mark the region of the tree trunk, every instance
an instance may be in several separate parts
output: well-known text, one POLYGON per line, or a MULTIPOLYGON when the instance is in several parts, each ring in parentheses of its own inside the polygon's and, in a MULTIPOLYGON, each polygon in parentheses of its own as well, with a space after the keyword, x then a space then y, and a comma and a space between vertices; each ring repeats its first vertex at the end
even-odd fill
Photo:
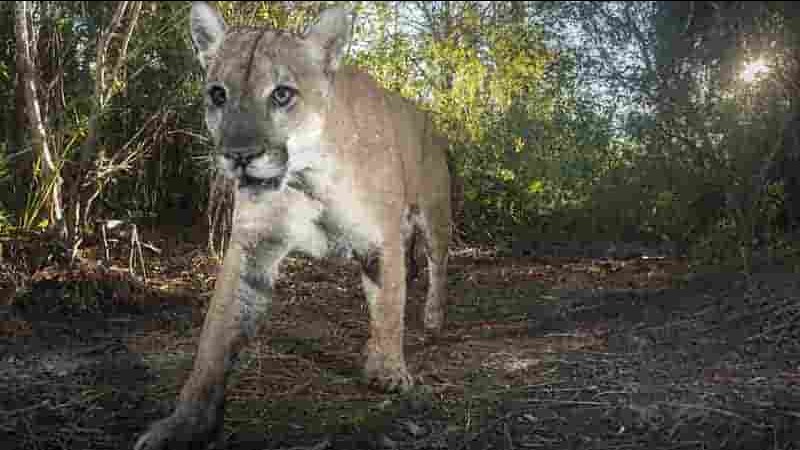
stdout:
MULTIPOLYGON (((11 154, 21 152, 24 145, 24 131, 27 127, 28 121, 27 122, 25 102, 26 102, 24 84, 21 73, 18 71, 15 77, 16 82, 15 97, 15 128, 11 130, 12 144, 11 154)), ((23 67, 22 57, 21 53, 17 52, 16 57, 16 67, 19 68, 23 67)))
MULTIPOLYGON (((28 125, 25 91, 25 86, 21 72, 17 70, 15 75, 14 122, 10 122, 8 128, 9 144, 8 153, 16 156, 10 160, 12 171, 19 180, 32 180, 34 176, 33 170, 35 159, 31 151, 27 151, 25 144, 26 132, 28 125)), ((26 200, 32 191, 30 183, 12 183, 13 194, 7 205, 19 215, 25 208, 26 200)), ((16 52, 16 68, 23 68, 22 56, 21 52, 16 52)))
POLYGON ((61 186, 62 182, 59 170, 48 146, 48 137, 42 116, 38 94, 38 80, 32 53, 31 35, 27 18, 29 2, 19 0, 15 5, 15 26, 17 61, 21 66, 17 68, 24 91, 25 107, 31 130, 31 135, 34 153, 41 164, 41 177, 38 185, 34 191, 42 200, 43 205, 48 209, 49 228, 59 227, 62 234, 65 232, 61 202, 61 186))

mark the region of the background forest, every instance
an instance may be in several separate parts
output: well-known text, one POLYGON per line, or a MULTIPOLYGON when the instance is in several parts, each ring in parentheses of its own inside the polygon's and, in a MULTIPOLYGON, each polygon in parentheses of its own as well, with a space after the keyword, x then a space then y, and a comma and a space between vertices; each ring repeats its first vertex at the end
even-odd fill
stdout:
MULTIPOLYGON (((800 435, 800 7, 798 2, 690 1, 539 1, 213 2, 229 24, 267 24, 300 32, 333 3, 351 6, 358 14, 348 59, 430 113, 449 140, 454 182, 455 233, 447 274, 447 322, 441 336, 432 340, 423 330, 424 270, 407 277, 404 339, 407 364, 422 388, 412 399, 378 392, 361 382, 362 350, 372 330, 359 263, 286 257, 274 285, 271 317, 252 338, 228 387, 224 448, 244 450, 417 449, 799 449, 800 435)), ((0 1, 0 346, 0 448, 6 450, 129 449, 148 424, 169 414, 192 364, 230 226, 231 188, 215 171, 203 119, 203 77, 188 36, 190 2, 98 1, 0 1)))
MULTIPOLYGON (((768 250, 770 255, 792 256, 792 237, 800 217, 800 141, 800 8, 789 2, 281 2, 215 2, 231 24, 266 23, 299 31, 331 3, 347 3, 359 13, 349 58, 373 74, 385 85, 433 112, 439 127, 452 140, 451 152, 461 184, 456 200, 458 240, 525 252, 538 240, 667 242, 682 251, 716 261, 731 258, 748 266, 753 248, 768 250)), ((50 230, 77 254, 102 220, 123 220, 182 240, 196 239, 218 249, 229 207, 224 184, 213 172, 200 107, 201 71, 193 56, 186 26, 189 2, 44 2, 0 2, 0 128, 0 234, 50 230)))

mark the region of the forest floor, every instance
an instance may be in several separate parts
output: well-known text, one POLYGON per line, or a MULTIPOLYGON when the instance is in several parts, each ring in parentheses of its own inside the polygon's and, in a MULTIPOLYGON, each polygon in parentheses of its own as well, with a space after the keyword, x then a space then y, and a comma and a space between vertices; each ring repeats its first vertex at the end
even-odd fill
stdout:
MULTIPOLYGON (((681 259, 632 257, 621 259, 556 256, 504 257, 475 250, 454 253, 449 270, 449 321, 440 339, 425 343, 419 318, 426 285, 425 276, 411 284, 406 339, 407 363, 423 387, 408 395, 383 395, 360 381, 360 350, 367 336, 367 316, 357 268, 351 263, 290 258, 285 262, 271 318, 248 348, 241 369, 230 381, 225 426, 228 449, 764 449, 800 449, 800 276, 789 268, 771 267, 746 278, 733 271, 692 268, 681 259)), ((150 422, 168 414, 191 365, 196 341, 218 265, 200 250, 177 246, 158 255, 146 251, 147 281, 131 278, 127 251, 114 251, 113 264, 72 267, 41 263, 22 288, 0 290, 0 445, 1 449, 127 449, 150 422)), ((19 244, 0 261, 7 283, 33 255, 19 244)))

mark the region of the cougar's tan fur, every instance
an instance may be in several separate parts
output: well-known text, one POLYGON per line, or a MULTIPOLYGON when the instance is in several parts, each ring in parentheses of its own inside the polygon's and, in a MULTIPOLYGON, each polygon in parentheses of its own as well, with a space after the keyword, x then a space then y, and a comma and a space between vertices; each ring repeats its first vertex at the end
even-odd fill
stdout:
POLYGON ((216 147, 216 159, 221 170, 237 182, 231 239, 207 314, 191 375, 183 387, 174 414, 156 423, 137 441, 136 450, 149 450, 213 444, 218 437, 223 418, 225 381, 247 339, 255 333, 257 322, 268 312, 280 261, 293 250, 319 257, 330 255, 351 256, 361 262, 364 291, 370 310, 370 334, 365 347, 365 376, 372 382, 388 390, 404 390, 414 384, 405 364, 403 345, 406 286, 405 245, 414 230, 420 230, 428 255, 429 285, 424 317, 426 329, 437 331, 444 322, 445 282, 450 226, 450 179, 446 157, 446 142, 436 134, 428 117, 405 99, 380 87, 369 75, 342 63, 351 27, 349 13, 340 9, 327 10, 305 35, 297 36, 270 29, 228 29, 220 15, 203 2, 193 3, 191 29, 197 57, 205 69, 206 122, 216 147))

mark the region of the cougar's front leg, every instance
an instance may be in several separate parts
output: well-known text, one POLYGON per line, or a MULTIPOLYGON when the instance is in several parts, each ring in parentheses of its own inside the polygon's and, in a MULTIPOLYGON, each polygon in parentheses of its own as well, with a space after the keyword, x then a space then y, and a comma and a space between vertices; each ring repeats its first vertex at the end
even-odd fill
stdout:
POLYGON ((280 241, 265 241, 254 245, 232 242, 227 252, 222 270, 216 284, 216 289, 205 319, 192 371, 180 394, 176 408, 172 415, 152 425, 136 444, 135 450, 196 449, 211 448, 220 441, 223 421, 226 379, 234 367, 239 351, 255 333, 258 320, 267 313, 271 302, 271 291, 274 277, 280 260, 288 253, 288 247, 280 241))
POLYGON ((406 391, 413 385, 413 381, 407 369, 403 353, 404 319, 406 296, 406 273, 404 247, 398 230, 397 236, 388 235, 382 249, 369 252, 362 259, 362 280, 370 314, 370 334, 366 347, 365 373, 369 381, 388 391, 406 391))

